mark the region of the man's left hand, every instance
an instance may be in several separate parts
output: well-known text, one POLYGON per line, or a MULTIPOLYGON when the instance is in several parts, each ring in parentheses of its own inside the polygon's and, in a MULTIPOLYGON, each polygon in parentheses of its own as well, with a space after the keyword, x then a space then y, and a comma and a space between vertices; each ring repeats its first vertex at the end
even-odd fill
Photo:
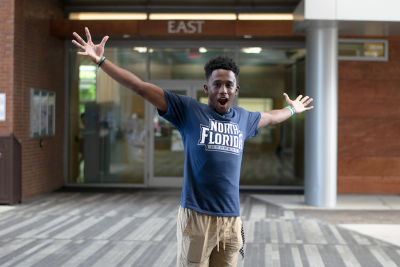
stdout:
POLYGON ((290 99, 286 93, 284 93, 285 98, 288 105, 294 109, 296 113, 301 113, 305 111, 309 110, 313 108, 313 106, 307 107, 313 100, 314 99, 307 97, 309 96, 302 97, 304 96, 300 95, 294 101, 290 100, 290 99))

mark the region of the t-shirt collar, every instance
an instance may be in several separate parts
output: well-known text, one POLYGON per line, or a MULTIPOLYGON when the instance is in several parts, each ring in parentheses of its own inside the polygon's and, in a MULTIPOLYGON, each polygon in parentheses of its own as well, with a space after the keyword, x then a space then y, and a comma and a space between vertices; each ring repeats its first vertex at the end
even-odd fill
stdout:
POLYGON ((214 108, 213 108, 210 106, 209 106, 211 109, 219 115, 225 118, 228 118, 232 116, 232 107, 230 107, 228 111, 224 114, 221 114, 214 110, 214 108))

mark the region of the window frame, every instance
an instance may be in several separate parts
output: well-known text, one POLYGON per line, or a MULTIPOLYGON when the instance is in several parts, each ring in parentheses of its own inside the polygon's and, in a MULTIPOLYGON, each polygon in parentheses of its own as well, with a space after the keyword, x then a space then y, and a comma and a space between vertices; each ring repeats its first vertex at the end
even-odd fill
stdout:
POLYGON ((382 61, 387 62, 389 58, 389 41, 384 39, 355 39, 339 38, 338 41, 338 60, 345 61, 382 61), (368 57, 348 56, 339 56, 339 47, 340 43, 383 43, 384 45, 384 56, 382 57, 368 57))
POLYGON ((34 88, 30 88, 30 138, 34 138, 53 137, 55 136, 56 114, 56 92, 54 91, 38 89, 34 88), (49 100, 50 94, 54 99, 53 108, 53 112, 51 115, 51 120, 52 122, 51 129, 49 129, 49 100), (45 133, 43 133, 41 128, 42 124, 42 116, 41 112, 43 111, 43 107, 45 104, 46 116, 46 122, 45 120, 46 128, 45 133), (39 96, 39 106, 35 107, 34 97, 36 92, 39 96), (42 96, 46 94, 47 98, 46 103, 42 103, 42 96))

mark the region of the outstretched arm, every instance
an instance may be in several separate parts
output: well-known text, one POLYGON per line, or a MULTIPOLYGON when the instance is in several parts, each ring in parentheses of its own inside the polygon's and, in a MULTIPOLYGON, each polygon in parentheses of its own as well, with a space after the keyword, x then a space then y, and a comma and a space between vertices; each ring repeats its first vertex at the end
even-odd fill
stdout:
MULTIPOLYGON (((116 81, 127 88, 132 90, 141 96, 163 112, 167 112, 168 107, 167 106, 163 90, 159 87, 155 85, 148 83, 144 82, 132 73, 115 65, 108 60, 105 60, 100 66, 103 70, 107 74, 116 81)), ((96 45, 92 42, 90 33, 88 28, 85 28, 87 39, 86 43, 75 31, 73 34, 78 41, 72 39, 72 41, 76 46, 85 52, 78 52, 79 55, 87 56, 97 65, 100 61, 103 56, 105 44, 109 37, 105 36, 102 40, 100 44, 96 45)))
MULTIPOLYGON (((274 125, 282 122, 289 118, 292 114, 290 110, 286 108, 282 108, 284 109, 277 110, 273 110, 266 112, 261 112, 261 118, 258 127, 259 128, 270 125, 274 125)), ((285 98, 288 105, 294 109, 295 113, 301 113, 305 111, 309 110, 313 108, 313 106, 307 107, 307 105, 311 103, 314 99, 307 97, 309 96, 302 97, 302 95, 300 95, 293 101, 289 99, 288 94, 284 93, 285 98)))

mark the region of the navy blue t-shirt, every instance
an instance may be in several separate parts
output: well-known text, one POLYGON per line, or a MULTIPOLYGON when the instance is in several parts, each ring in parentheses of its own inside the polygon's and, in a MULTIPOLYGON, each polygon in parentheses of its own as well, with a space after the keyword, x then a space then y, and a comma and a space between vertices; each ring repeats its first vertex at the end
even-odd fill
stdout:
POLYGON ((182 137, 185 150, 184 178, 180 206, 203 213, 217 216, 240 217, 239 184, 241 163, 244 140, 256 136, 261 115, 259 112, 249 112, 239 107, 232 107, 228 113, 220 115, 209 106, 197 101, 193 98, 164 91, 166 102, 168 106, 167 114, 159 110, 159 115, 171 122, 179 131, 182 137))

